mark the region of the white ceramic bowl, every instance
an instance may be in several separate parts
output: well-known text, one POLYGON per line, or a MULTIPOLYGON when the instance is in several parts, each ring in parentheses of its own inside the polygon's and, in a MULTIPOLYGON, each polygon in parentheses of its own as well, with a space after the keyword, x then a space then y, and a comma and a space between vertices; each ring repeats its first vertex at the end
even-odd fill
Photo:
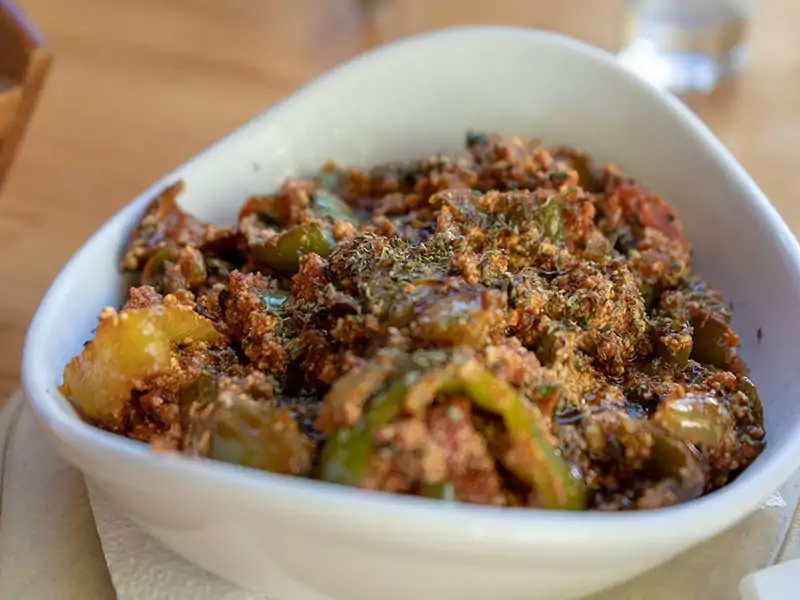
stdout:
POLYGON ((574 41, 548 33, 517 29, 483 28, 450 30, 405 40, 369 53, 324 76, 167 176, 105 224, 68 263, 51 287, 31 324, 23 359, 23 385, 43 431, 56 449, 108 493, 131 519, 186 558, 231 581, 265 592, 271 600, 491 600, 576 598, 631 578, 734 524, 786 479, 800 464, 800 372, 796 350, 800 334, 800 254, 794 238, 758 188, 726 150, 682 104, 620 68, 610 56, 574 41), (101 307, 121 304, 122 289, 118 263, 127 234, 156 190, 180 176, 189 183, 183 205, 203 217, 229 222, 247 195, 272 189, 287 175, 312 170, 329 158, 361 166, 459 148, 468 127, 542 137, 545 142, 582 146, 601 161, 615 161, 677 205, 694 244, 698 269, 735 303, 735 327, 742 337, 742 348, 764 399, 769 445, 763 455, 733 484, 702 499, 664 510, 623 514, 571 513, 449 505, 421 499, 377 494, 186 458, 155 455, 146 446, 83 424, 57 390, 63 366, 91 335, 101 307))

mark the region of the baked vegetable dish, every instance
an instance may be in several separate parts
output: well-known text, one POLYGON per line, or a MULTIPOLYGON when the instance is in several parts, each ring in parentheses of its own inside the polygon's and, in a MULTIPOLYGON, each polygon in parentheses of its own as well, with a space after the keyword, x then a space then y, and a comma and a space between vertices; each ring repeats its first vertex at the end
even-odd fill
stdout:
POLYGON ((121 266, 133 279, 124 307, 102 311, 94 337, 65 368, 62 390, 85 420, 106 430, 151 444, 159 452, 180 452, 243 466, 361 488, 477 504, 574 510, 656 509, 692 499, 726 485, 754 460, 765 446, 762 407, 737 351, 739 341, 722 295, 692 272, 691 249, 674 208, 615 167, 596 168, 584 153, 565 147, 545 148, 536 140, 470 132, 463 153, 364 169, 325 164, 313 177, 287 179, 276 193, 247 199, 233 228, 205 224, 179 207, 180 181, 154 198, 130 238, 121 266))

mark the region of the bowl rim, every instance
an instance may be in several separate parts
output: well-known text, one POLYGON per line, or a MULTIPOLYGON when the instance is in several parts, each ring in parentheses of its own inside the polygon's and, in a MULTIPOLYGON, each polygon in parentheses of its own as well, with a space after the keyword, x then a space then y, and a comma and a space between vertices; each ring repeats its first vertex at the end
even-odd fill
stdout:
MULTIPOLYGON (((683 504, 658 510, 612 513, 555 511, 525 508, 491 507, 464 504, 450 505, 425 499, 382 493, 372 493, 313 480, 272 474, 179 455, 166 460, 144 444, 96 428, 59 409, 54 403, 65 401, 53 387, 51 374, 39 365, 37 347, 47 343, 47 319, 60 311, 57 292, 72 274, 73 267, 102 233, 118 222, 128 222, 163 185, 213 149, 226 145, 263 120, 275 118, 288 103, 321 87, 340 74, 381 59, 384 55, 426 44, 438 44, 449 39, 501 35, 545 43, 582 56, 631 80, 648 95, 648 99, 686 126, 696 142, 719 161, 774 234, 790 262, 796 280, 800 281, 800 246, 780 216, 741 165, 690 109, 669 93, 663 91, 621 66, 610 53, 562 34, 533 29, 498 26, 448 28, 414 35, 368 50, 323 73, 200 152, 162 178, 106 221, 73 255, 57 275, 42 300, 29 327, 23 351, 22 380, 27 399, 39 423, 65 445, 87 448, 163 476, 202 479, 215 486, 229 486, 261 497, 268 495, 294 505, 324 513, 358 518, 360 522, 377 525, 410 542, 419 537, 417 527, 408 527, 408 519, 451 539, 461 537, 473 527, 481 527, 481 540, 498 542, 560 540, 568 530, 571 540, 596 540, 601 538, 620 543, 631 536, 658 535, 660 539, 684 540, 689 537, 684 527, 700 526, 697 531, 717 532, 754 510, 765 497, 789 478, 800 464, 800 421, 794 426, 798 434, 787 440, 769 460, 758 461, 749 467, 746 480, 740 478, 720 490, 683 504)), ((360 535, 369 537, 369 526, 360 535)))

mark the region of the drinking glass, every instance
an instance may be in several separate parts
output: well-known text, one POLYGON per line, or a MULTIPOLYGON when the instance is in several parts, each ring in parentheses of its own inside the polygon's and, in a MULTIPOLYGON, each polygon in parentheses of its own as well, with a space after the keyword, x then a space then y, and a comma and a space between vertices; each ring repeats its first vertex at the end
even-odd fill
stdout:
POLYGON ((623 64, 655 83, 676 92, 706 92, 711 90, 723 79, 741 69, 746 55, 746 37, 748 25, 756 8, 757 0, 623 0, 623 38, 618 57, 623 64))

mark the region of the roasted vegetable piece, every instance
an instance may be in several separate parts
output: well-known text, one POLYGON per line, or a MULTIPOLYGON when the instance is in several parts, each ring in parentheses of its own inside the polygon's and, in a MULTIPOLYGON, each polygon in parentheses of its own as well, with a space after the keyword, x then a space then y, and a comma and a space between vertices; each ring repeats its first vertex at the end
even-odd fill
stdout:
POLYGON ((705 485, 705 478, 697 452, 690 446, 680 441, 671 438, 661 429, 653 426, 651 433, 653 438, 652 455, 651 463, 656 473, 661 479, 651 490, 649 505, 641 505, 640 508, 656 508, 675 504, 693 499, 702 495, 705 485))
POLYGON ((725 305, 723 295, 703 281, 694 281, 690 284, 686 298, 686 306, 688 310, 690 323, 694 330, 692 335, 693 343, 691 358, 705 364, 709 364, 719 368, 730 369, 736 366, 734 349, 738 346, 739 342, 738 336, 731 330, 731 313, 725 305))
POLYGON ((198 249, 187 246, 180 249, 174 248, 163 248, 155 252, 146 262, 141 277, 141 285, 149 285, 166 293, 173 293, 182 289, 196 289, 204 283, 208 275, 205 260, 202 253, 198 249))
POLYGON ((557 454, 550 439, 542 416, 537 407, 528 404, 510 387, 475 362, 468 362, 460 368, 459 377, 461 385, 472 401, 482 408, 502 417, 509 437, 510 448, 505 457, 506 466, 521 480, 533 486, 536 492, 539 505, 543 508, 574 510, 583 510, 586 506, 586 494, 583 482, 578 472, 557 454))
POLYGON ((362 485, 367 474, 373 450, 372 443, 373 437, 378 428, 386 424, 402 412, 407 388, 404 377, 399 377, 386 390, 375 398, 357 425, 352 429, 340 429, 329 438, 323 449, 321 468, 321 479, 331 482, 357 487, 362 485))
POLYGON ((184 418, 188 419, 191 411, 196 408, 213 405, 218 398, 219 392, 216 379, 210 373, 193 380, 181 388, 180 395, 179 394, 181 410, 184 418))
POLYGON ((213 228, 182 210, 176 199, 185 189, 183 181, 179 181, 167 187, 151 202, 136 229, 132 232, 129 244, 121 265, 125 270, 134 271, 141 269, 153 253, 164 247, 179 247, 187 245, 198 247, 226 233, 224 230, 213 228))
POLYGON ((721 293, 702 281, 692 279, 685 282, 677 289, 664 293, 656 312, 655 331, 660 337, 657 341, 658 354, 671 362, 686 364, 684 358, 688 350, 690 358, 700 363, 736 372, 742 370, 736 351, 739 341, 738 337, 731 329, 731 314, 725 303, 721 293))
POLYGON ((177 250, 173 248, 162 248, 151 255, 145 264, 141 274, 141 285, 149 285, 155 288, 159 289, 162 283, 165 270, 168 264, 173 263, 177 260, 177 250))
POLYGON ((729 351, 738 344, 738 338, 730 328, 729 321, 725 316, 718 314, 697 317, 691 321, 695 331, 692 337, 693 343, 691 353, 691 357, 699 362, 712 365, 721 368, 729 368, 729 351))
POLYGON ((327 435, 331 435, 341 428, 352 428, 357 424, 361 410, 371 396, 391 375, 395 368, 395 358, 392 352, 379 353, 375 359, 347 372, 333 384, 326 396, 317 421, 317 427, 327 435))
POLYGON ((169 369, 172 355, 171 345, 189 342, 219 342, 222 338, 211 321, 194 312, 190 307, 175 305, 157 305, 148 308, 128 309, 118 312, 108 309, 102 314, 93 340, 85 345, 81 354, 72 359, 64 370, 62 392, 73 400, 88 419, 113 428, 119 425, 135 385, 155 374, 169 369))
POLYGON ((312 206, 312 211, 316 214, 322 216, 327 216, 336 220, 343 220, 356 223, 357 221, 353 208, 348 204, 338 195, 324 189, 320 189, 313 193, 312 206))
POLYGON ((561 341, 562 334, 554 323, 552 328, 542 334, 539 340, 535 351, 538 359, 544 364, 551 364, 555 359, 555 353, 561 341))
POLYGON ((763 423, 763 408, 757 388, 749 377, 742 375, 740 378, 741 391, 745 393, 749 400, 752 408, 752 413, 758 423, 763 423))
POLYGON ((684 365, 689 359, 692 352, 693 342, 690 328, 686 328, 687 331, 672 333, 659 337, 656 344, 657 355, 670 363, 684 365))
POLYGON ((563 239, 564 233, 562 219, 562 212, 563 208, 561 202, 555 196, 551 196, 536 210, 535 217, 541 228, 543 236, 553 241, 557 241, 563 239))
POLYGON ((489 292, 484 296, 481 291, 471 291, 453 292, 429 304, 418 312, 412 331, 415 337, 438 344, 463 345, 478 347, 485 343, 493 321, 493 307, 489 305, 489 292))
POLYGON ((272 472, 295 475, 304 475, 308 473, 311 463, 311 448, 307 439, 299 430, 297 424, 287 410, 249 402, 239 401, 230 406, 219 408, 214 415, 210 441, 209 457, 228 463, 272 472))
POLYGON ((281 272, 292 273, 297 271, 299 264, 299 259, 303 254, 316 253, 323 257, 328 257, 334 244, 334 240, 330 231, 318 223, 308 223, 296 226, 272 238, 262 245, 252 247, 253 254, 257 261, 281 272))
POLYGON ((602 191, 603 187, 600 177, 596 174, 592 165, 590 157, 585 153, 570 148, 562 147, 549 149, 556 161, 565 163, 567 167, 577 172, 578 176, 578 183, 584 190, 594 193, 602 191))
POLYGON ((238 217, 239 221, 248 216, 255 214, 261 222, 266 225, 272 225, 281 224, 282 220, 280 201, 281 203, 283 198, 272 196, 255 196, 248 199, 240 211, 238 217))
POLYGON ((204 284, 208 275, 205 260, 203 254, 197 249, 190 246, 186 246, 179 252, 176 264, 165 269, 163 281, 164 283, 164 291, 167 293, 174 293, 179 290, 184 289, 195 290, 204 284))
POLYGON ((420 493, 424 497, 452 502, 457 501, 457 498, 454 487, 451 483, 444 482, 425 486, 420 493))
POLYGON ((473 360, 468 360, 459 366, 448 365, 437 372, 429 372, 422 376, 407 373, 393 382, 387 391, 379 395, 367 409, 359 423, 352 429, 340 429, 327 442, 323 451, 321 479, 353 486, 362 486, 372 455, 372 437, 377 430, 402 412, 407 395, 413 394, 413 385, 405 381, 425 382, 425 396, 431 400, 437 392, 447 395, 464 393, 478 406, 503 418, 510 444, 509 450, 504 458, 508 468, 523 481, 534 487, 539 507, 577 510, 585 508, 586 496, 582 481, 572 467, 557 454, 547 435, 542 416, 538 409, 524 401, 515 391, 473 360))
POLYGON ((688 393, 684 396, 664 399, 659 405, 652 421, 661 426, 674 439, 689 443, 714 447, 720 444, 733 425, 731 416, 715 397, 707 394, 688 393))

